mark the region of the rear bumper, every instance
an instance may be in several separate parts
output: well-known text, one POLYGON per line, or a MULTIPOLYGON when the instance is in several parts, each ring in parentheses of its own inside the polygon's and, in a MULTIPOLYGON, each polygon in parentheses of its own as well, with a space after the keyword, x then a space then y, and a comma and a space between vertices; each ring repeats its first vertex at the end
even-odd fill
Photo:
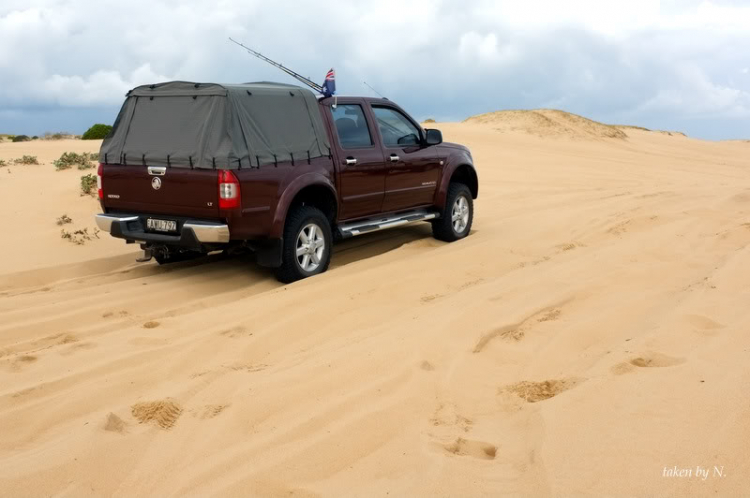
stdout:
POLYGON ((178 220, 178 226, 179 234, 165 234, 145 231, 145 221, 148 216, 141 215, 111 214, 98 214, 95 219, 99 230, 109 232, 112 236, 129 240, 151 243, 177 245, 188 247, 199 247, 206 244, 222 244, 230 242, 230 232, 227 224, 218 223, 195 220, 178 220))

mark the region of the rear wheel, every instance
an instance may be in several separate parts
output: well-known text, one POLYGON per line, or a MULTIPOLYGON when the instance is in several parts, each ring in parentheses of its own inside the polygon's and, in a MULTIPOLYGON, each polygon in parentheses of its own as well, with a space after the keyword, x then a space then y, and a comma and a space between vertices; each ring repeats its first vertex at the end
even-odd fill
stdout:
POLYGON ((465 237, 469 234, 473 220, 473 202, 471 192, 467 185, 460 183, 450 183, 446 199, 446 203, 440 218, 433 221, 433 236, 437 239, 449 242, 455 241, 465 237))
POLYGON ((327 270, 330 262, 332 243, 332 237, 331 228, 327 218, 319 209, 309 206, 297 206, 290 211, 286 221, 283 242, 282 263, 280 267, 276 269, 276 278, 283 283, 288 283, 322 273, 327 270))

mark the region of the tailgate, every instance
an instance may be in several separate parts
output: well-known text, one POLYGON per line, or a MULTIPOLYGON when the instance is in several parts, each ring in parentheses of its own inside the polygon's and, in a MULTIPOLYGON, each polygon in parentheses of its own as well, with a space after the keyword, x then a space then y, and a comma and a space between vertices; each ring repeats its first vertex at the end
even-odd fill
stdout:
POLYGON ((158 214, 202 218, 219 218, 218 197, 218 175, 216 170, 180 168, 151 167, 140 165, 104 165, 102 177, 103 203, 106 210, 139 213, 158 214))

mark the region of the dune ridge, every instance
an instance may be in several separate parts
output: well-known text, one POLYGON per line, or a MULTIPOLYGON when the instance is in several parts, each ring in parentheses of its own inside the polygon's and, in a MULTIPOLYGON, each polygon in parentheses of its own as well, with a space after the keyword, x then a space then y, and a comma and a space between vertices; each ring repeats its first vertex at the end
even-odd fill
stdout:
POLYGON ((586 139, 617 139, 622 140, 627 138, 627 134, 618 127, 604 124, 575 114, 559 110, 549 109, 539 109, 537 110, 512 110, 498 111, 472 116, 464 120, 463 123, 493 126, 493 130, 505 132, 522 132, 544 138, 564 138, 577 140, 586 139))

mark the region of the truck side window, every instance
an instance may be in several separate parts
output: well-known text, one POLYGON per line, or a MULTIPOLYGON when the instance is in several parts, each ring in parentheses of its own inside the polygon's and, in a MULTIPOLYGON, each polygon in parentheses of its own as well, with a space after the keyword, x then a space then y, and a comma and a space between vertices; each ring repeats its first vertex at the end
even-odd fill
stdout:
POLYGON ((342 148, 346 149, 368 147, 373 145, 370 131, 361 106, 354 104, 339 104, 335 108, 331 107, 332 114, 337 131, 338 137, 342 148))
POLYGON ((420 132, 414 124, 400 112, 392 108, 373 106, 373 110, 376 117, 384 145, 388 147, 397 147, 407 145, 418 145, 420 142, 420 132))

